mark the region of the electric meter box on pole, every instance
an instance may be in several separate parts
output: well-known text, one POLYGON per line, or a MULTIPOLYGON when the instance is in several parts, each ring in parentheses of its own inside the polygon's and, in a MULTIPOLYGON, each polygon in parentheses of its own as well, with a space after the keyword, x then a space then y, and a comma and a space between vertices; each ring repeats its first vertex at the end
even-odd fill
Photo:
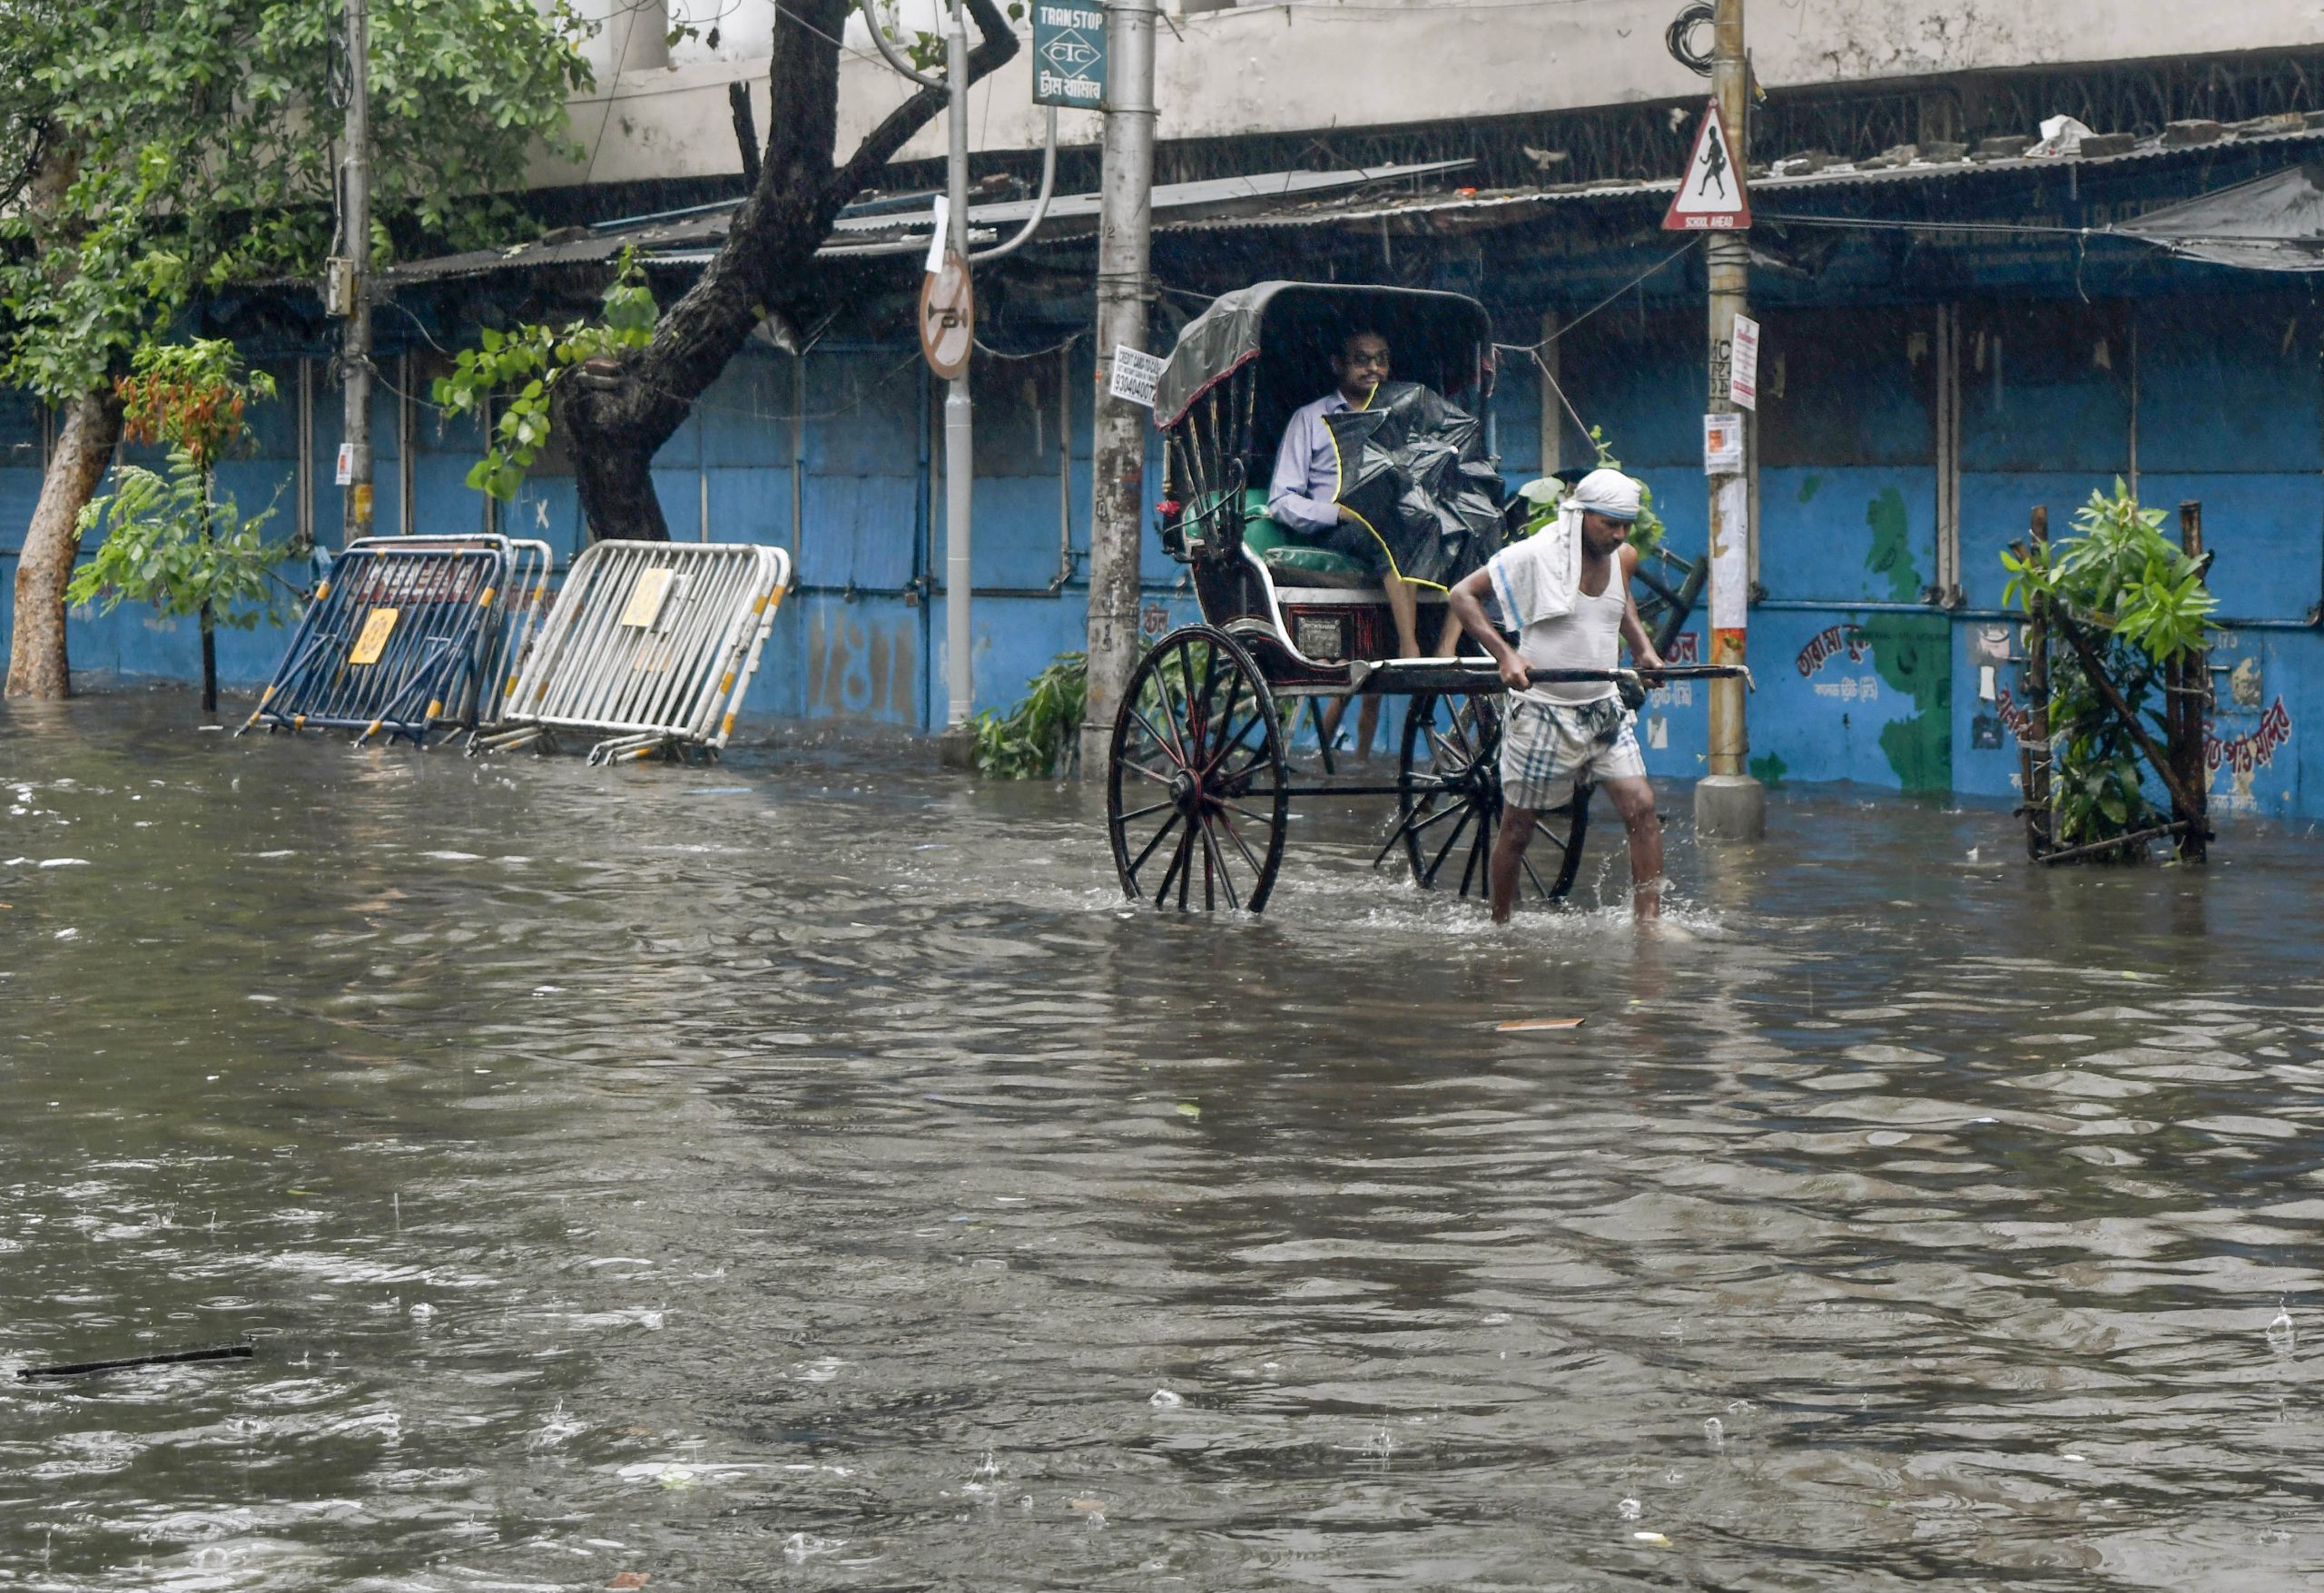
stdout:
POLYGON ((1102 5, 1058 3, 1054 0, 1033 0, 1032 53, 1035 103, 1088 110, 1104 109, 1107 81, 1107 12, 1102 5))

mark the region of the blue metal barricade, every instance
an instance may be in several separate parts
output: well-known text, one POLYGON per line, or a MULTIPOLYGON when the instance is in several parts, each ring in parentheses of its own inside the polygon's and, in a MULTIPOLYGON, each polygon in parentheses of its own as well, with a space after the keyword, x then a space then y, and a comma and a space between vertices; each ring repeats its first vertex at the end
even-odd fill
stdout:
POLYGON ((377 733, 424 744, 428 730, 442 723, 474 724, 515 675, 545 595, 550 552, 543 543, 476 536, 365 538, 349 546, 315 596, 259 705, 241 729, 354 728, 359 744, 377 733))

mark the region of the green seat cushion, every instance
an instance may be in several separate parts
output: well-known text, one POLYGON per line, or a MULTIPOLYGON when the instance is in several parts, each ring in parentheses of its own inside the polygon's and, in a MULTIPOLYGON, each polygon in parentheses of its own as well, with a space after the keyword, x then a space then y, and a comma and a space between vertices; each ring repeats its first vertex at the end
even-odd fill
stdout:
POLYGON ((1368 573, 1364 562, 1331 549, 1313 544, 1267 516, 1265 491, 1250 487, 1245 492, 1245 545, 1262 558, 1272 570, 1287 573, 1362 577, 1368 573))
POLYGON ((1282 546, 1263 551, 1261 556, 1270 569, 1281 573, 1365 577, 1369 572, 1362 562, 1333 550, 1315 546, 1282 546))

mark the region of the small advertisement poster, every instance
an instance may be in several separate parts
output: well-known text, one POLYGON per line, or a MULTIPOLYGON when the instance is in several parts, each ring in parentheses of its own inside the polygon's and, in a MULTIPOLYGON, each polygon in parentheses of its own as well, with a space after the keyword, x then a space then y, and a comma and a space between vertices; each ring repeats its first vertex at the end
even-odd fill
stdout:
POLYGON ((1729 399, 1741 409, 1756 411, 1760 347, 1760 326, 1756 320, 1738 315, 1734 321, 1731 346, 1729 399))
POLYGON ((1706 476, 1738 475, 1744 468, 1744 423, 1741 415, 1730 413, 1711 413, 1704 416, 1704 468, 1706 476))

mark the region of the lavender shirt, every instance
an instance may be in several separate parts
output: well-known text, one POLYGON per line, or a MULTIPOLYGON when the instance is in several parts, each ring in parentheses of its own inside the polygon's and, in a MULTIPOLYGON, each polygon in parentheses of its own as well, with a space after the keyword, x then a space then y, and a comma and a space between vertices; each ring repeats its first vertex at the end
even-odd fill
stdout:
POLYGON ((1324 417, 1351 408, 1348 399, 1337 391, 1296 410, 1286 427, 1269 487, 1268 515, 1286 527, 1314 536, 1333 531, 1340 520, 1334 497, 1339 483, 1338 455, 1324 417))

